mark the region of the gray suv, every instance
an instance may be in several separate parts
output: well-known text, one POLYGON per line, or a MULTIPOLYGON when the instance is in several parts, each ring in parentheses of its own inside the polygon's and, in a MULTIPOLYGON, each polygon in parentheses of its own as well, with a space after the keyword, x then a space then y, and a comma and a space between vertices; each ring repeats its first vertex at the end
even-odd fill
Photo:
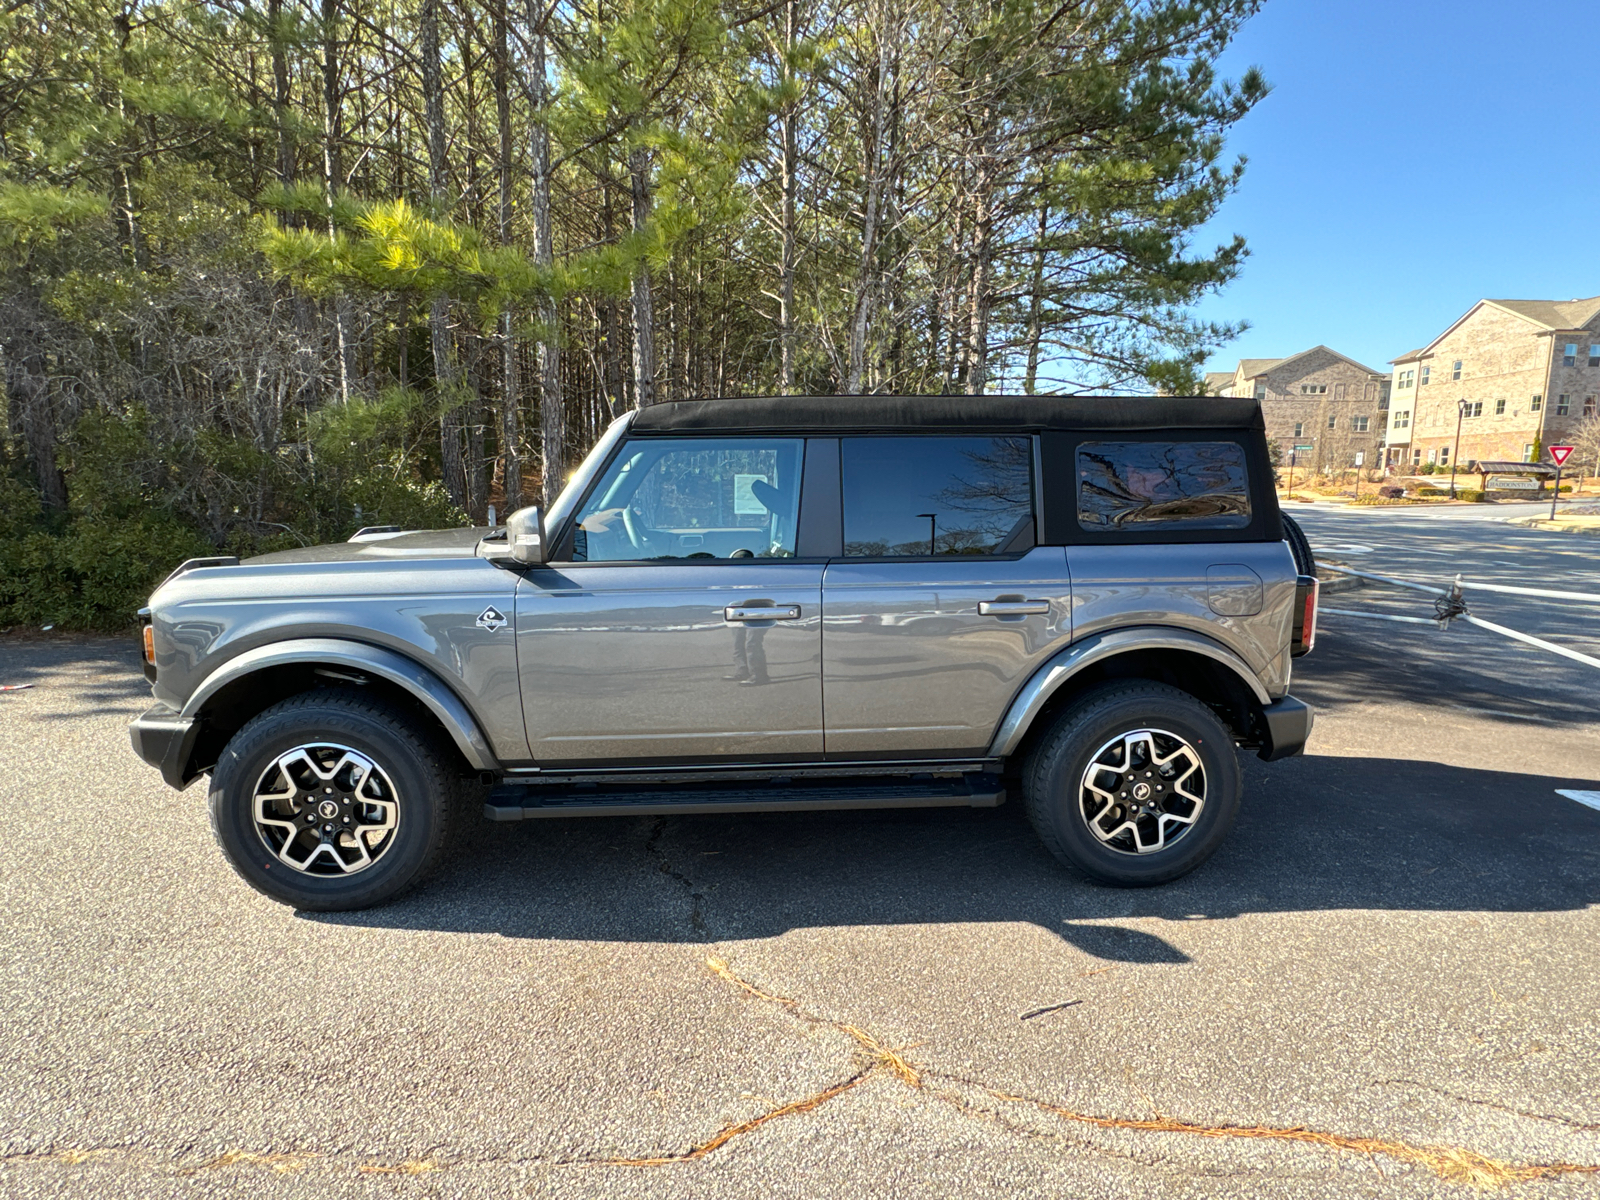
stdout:
POLYGON ((496 530, 363 529, 343 545, 183 563, 141 613, 146 667, 157 704, 131 725, 134 749, 178 789, 209 772, 211 823, 224 853, 251 887, 304 910, 348 910, 389 900, 427 876, 470 797, 495 821, 609 815, 999 804, 1014 790, 1049 851, 1097 880, 1126 886, 1166 882, 1203 863, 1229 831, 1241 798, 1238 746, 1272 760, 1302 751, 1311 711, 1288 694, 1292 659, 1312 646, 1317 588, 1303 540, 1278 510, 1260 412, 1253 400, 961 397, 728 399, 655 405, 614 422, 547 513, 523 508, 496 530))

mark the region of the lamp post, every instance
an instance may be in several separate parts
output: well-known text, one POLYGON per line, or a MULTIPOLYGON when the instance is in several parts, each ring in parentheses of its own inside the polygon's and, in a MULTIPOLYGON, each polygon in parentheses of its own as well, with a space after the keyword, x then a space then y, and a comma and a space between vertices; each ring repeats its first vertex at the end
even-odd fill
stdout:
POLYGON ((1452 500, 1457 498, 1455 481, 1456 477, 1457 462, 1459 458, 1459 447, 1462 421, 1469 402, 1465 398, 1458 400, 1458 423, 1451 463, 1451 477, 1449 491, 1449 496, 1452 500))
POLYGON ((925 518, 930 520, 930 532, 929 555, 936 556, 936 513, 925 513, 923 514, 918 514, 918 518, 925 518))

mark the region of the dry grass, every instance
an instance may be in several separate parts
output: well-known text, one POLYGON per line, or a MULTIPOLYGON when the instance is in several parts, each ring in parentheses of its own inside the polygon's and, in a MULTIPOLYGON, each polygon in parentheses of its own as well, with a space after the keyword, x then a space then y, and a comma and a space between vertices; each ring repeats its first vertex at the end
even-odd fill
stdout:
POLYGON ((1016 1095, 985 1088, 986 1093, 1003 1102, 1028 1105, 1064 1119, 1098 1128, 1186 1134, 1217 1139, 1259 1139, 1299 1142, 1367 1156, 1380 1155, 1425 1167, 1447 1181, 1482 1187, 1497 1187, 1567 1174, 1600 1174, 1600 1166, 1565 1163, 1514 1164, 1459 1147, 1421 1146, 1395 1140, 1345 1136, 1301 1127, 1203 1125, 1160 1115, 1147 1119, 1125 1119, 1086 1114, 1031 1097, 1016 1095))
POLYGON ((680 1153, 638 1158, 613 1158, 582 1160, 581 1165, 645 1167, 669 1165, 693 1161, 703 1158, 736 1138, 749 1133, 774 1120, 811 1111, 863 1082, 872 1073, 870 1068, 809 1096, 777 1107, 747 1121, 726 1126, 711 1138, 680 1153))
POLYGON ((371 1163, 358 1166, 358 1172, 364 1174, 400 1174, 414 1176, 420 1175, 443 1169, 443 1165, 432 1159, 409 1159, 397 1164, 385 1164, 371 1163))
POLYGON ((230 1150, 198 1166, 187 1168, 180 1172, 185 1175, 239 1165, 267 1167, 279 1174, 289 1174, 301 1171, 309 1160, 319 1156, 308 1153, 280 1153, 262 1154, 239 1150, 230 1150))

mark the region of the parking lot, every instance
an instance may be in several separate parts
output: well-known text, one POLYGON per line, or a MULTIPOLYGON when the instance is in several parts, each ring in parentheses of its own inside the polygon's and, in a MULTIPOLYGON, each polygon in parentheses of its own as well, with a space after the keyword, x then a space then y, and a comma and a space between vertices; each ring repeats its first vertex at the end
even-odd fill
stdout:
MULTIPOLYGON (((129 752, 125 725, 148 698, 131 640, 0 638, 0 684, 35 684, 0 698, 0 885, 6 933, 0 958, 0 1192, 15 1197, 108 1196, 1269 1196, 1593 1195, 1600 1182, 1600 815, 1556 791, 1600 788, 1600 672, 1477 632, 1329 617, 1293 688, 1319 711, 1308 755, 1271 765, 1248 759, 1245 809, 1217 858, 1179 883, 1143 892, 1096 888, 1065 872, 1037 844, 1018 808, 542 822, 474 828, 441 876, 400 903, 362 913, 312 917, 276 906, 237 881, 211 840, 201 787, 175 794, 129 752)), ((1373 569, 1600 591, 1600 541, 1488 523, 1463 508, 1413 513, 1298 511, 1314 543, 1373 569)), ((1500 598, 1474 605, 1482 616, 1599 654, 1600 610, 1500 598)), ((1426 616, 1427 600, 1361 589, 1324 603, 1426 616)))

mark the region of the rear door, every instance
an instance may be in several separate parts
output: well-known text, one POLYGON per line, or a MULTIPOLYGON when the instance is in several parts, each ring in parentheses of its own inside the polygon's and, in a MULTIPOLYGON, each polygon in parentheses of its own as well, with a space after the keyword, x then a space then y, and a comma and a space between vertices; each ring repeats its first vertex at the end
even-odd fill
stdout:
POLYGON ((1031 436, 850 436, 841 439, 843 555, 829 563, 823 582, 823 665, 827 754, 832 759, 956 757, 983 754, 1011 699, 1038 666, 1071 637, 1070 586, 1062 547, 1036 547, 1035 454, 1031 436))
POLYGON ((796 558, 804 439, 779 437, 728 438, 636 438, 624 443, 578 510, 574 531, 554 548, 561 560, 527 572, 517 591, 518 666, 530 745, 540 765, 627 765, 676 760, 725 761, 819 758, 822 751, 820 650, 822 561, 796 558))

